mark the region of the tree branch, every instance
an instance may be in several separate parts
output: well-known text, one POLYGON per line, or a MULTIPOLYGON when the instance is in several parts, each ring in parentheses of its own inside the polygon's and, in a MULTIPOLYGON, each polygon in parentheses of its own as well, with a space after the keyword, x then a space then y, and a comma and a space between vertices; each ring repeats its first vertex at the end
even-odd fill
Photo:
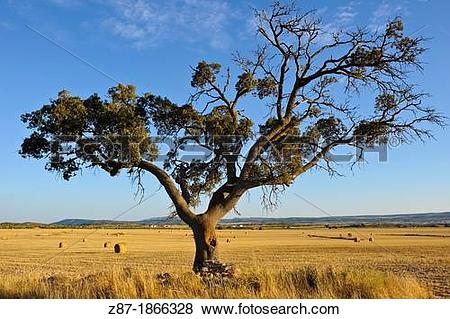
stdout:
POLYGON ((138 167, 144 170, 149 172, 155 176, 165 189, 175 206, 177 213, 181 219, 189 225, 192 225, 195 220, 197 215, 193 213, 190 209, 188 204, 179 191, 176 186, 172 179, 165 171, 154 164, 147 161, 141 160, 138 167))

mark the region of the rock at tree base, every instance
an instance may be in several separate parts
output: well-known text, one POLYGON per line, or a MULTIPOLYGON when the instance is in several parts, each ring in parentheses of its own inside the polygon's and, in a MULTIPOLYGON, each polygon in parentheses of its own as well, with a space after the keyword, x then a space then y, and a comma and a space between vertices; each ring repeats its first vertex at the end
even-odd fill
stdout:
POLYGON ((172 276, 170 274, 166 272, 167 273, 161 273, 156 275, 156 278, 159 283, 163 285, 169 285, 172 280, 172 276))
POLYGON ((209 260, 205 261, 202 268, 201 269, 198 273, 199 276, 206 279, 219 278, 230 278, 234 277, 237 273, 237 269, 232 265, 221 263, 217 261, 213 260, 209 260))

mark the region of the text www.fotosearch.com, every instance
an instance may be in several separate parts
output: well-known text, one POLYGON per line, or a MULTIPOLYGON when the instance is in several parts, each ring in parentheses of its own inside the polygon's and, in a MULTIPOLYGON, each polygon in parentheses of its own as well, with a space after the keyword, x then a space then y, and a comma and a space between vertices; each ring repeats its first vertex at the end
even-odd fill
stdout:
POLYGON ((308 307, 300 303, 297 305, 256 305, 252 303, 246 304, 240 302, 238 306, 230 305, 213 305, 201 306, 202 314, 211 315, 242 315, 240 314, 257 315, 259 314, 264 315, 316 315, 314 314, 323 315, 339 315, 339 307, 335 305, 325 305, 308 307))

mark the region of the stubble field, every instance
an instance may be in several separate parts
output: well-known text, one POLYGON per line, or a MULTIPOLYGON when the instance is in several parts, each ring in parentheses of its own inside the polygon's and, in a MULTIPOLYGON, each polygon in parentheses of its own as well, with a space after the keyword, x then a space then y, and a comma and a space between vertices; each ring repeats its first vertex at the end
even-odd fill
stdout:
POLYGON ((188 229, 0 229, 0 297, 77 298, 148 297, 222 297, 251 298, 340 297, 357 298, 426 297, 450 298, 450 227, 394 228, 347 228, 329 229, 322 227, 303 227, 287 229, 227 229, 218 231, 221 262, 235 264, 239 270, 237 282, 206 283, 192 274, 191 267, 194 251, 193 237, 188 229), (104 248, 104 242, 125 242, 129 250, 124 254, 115 254, 112 247, 104 248), (350 233, 361 241, 314 237, 310 236, 339 237, 348 238, 350 233), (65 245, 59 249, 60 241, 65 245))

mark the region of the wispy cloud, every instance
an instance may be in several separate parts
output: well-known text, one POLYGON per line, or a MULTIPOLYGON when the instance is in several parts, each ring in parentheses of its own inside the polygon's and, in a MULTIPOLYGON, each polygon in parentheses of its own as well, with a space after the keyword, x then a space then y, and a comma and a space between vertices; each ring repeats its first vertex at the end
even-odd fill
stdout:
POLYGON ((173 42, 204 43, 215 48, 226 48, 232 40, 229 28, 237 16, 228 3, 220 0, 168 0, 164 1, 148 0, 113 0, 108 3, 112 8, 113 15, 102 21, 102 26, 116 35, 128 40, 136 47, 140 48, 158 45, 162 42, 173 42))
POLYGON ((370 19, 370 23, 369 27, 373 30, 377 30, 381 28, 384 28, 388 20, 397 16, 401 16, 408 15, 408 11, 404 5, 398 3, 394 3, 383 1, 376 8, 373 12, 370 19))
POLYGON ((355 10, 355 4, 354 2, 350 2, 349 4, 345 6, 341 6, 337 8, 337 12, 335 15, 336 20, 337 18, 337 23, 342 24, 346 24, 354 21, 354 19, 357 15, 357 13, 355 10))
POLYGON ((13 28, 12 24, 6 21, 0 21, 0 30, 4 30, 9 31, 13 29, 13 28))
POLYGON ((376 31, 384 28, 389 19, 399 16, 406 16, 410 14, 409 10, 407 8, 407 2, 402 0, 394 2, 383 0, 371 7, 372 11, 371 13, 364 12, 368 6, 368 2, 350 1, 347 4, 337 7, 334 13, 327 16, 331 21, 324 25, 324 34, 320 40, 325 43, 330 40, 333 33, 353 27, 358 24, 366 26, 372 31, 376 31), (366 19, 364 21, 360 19, 366 19))
MULTIPOLYGON (((20 0, 7 0, 8 5, 22 12, 25 11, 33 10, 37 7, 39 7, 39 5, 46 4, 54 5, 62 7, 71 7, 83 4, 83 0, 43 0, 41 1, 42 3, 32 1, 20 0)), ((87 2, 86 0, 84 1, 87 2)))
POLYGON ((65 7, 69 7, 76 6, 82 4, 82 0, 47 0, 49 3, 54 4, 65 7))
POLYGON ((318 40, 321 44, 326 44, 333 40, 332 35, 335 33, 353 26, 355 24, 355 20, 358 14, 356 7, 359 3, 355 1, 351 1, 347 4, 342 6, 337 7, 335 13, 332 13, 327 9, 323 8, 320 13, 325 14, 326 12, 330 12, 332 14, 327 16, 330 22, 323 25, 323 32, 320 36, 318 40))

